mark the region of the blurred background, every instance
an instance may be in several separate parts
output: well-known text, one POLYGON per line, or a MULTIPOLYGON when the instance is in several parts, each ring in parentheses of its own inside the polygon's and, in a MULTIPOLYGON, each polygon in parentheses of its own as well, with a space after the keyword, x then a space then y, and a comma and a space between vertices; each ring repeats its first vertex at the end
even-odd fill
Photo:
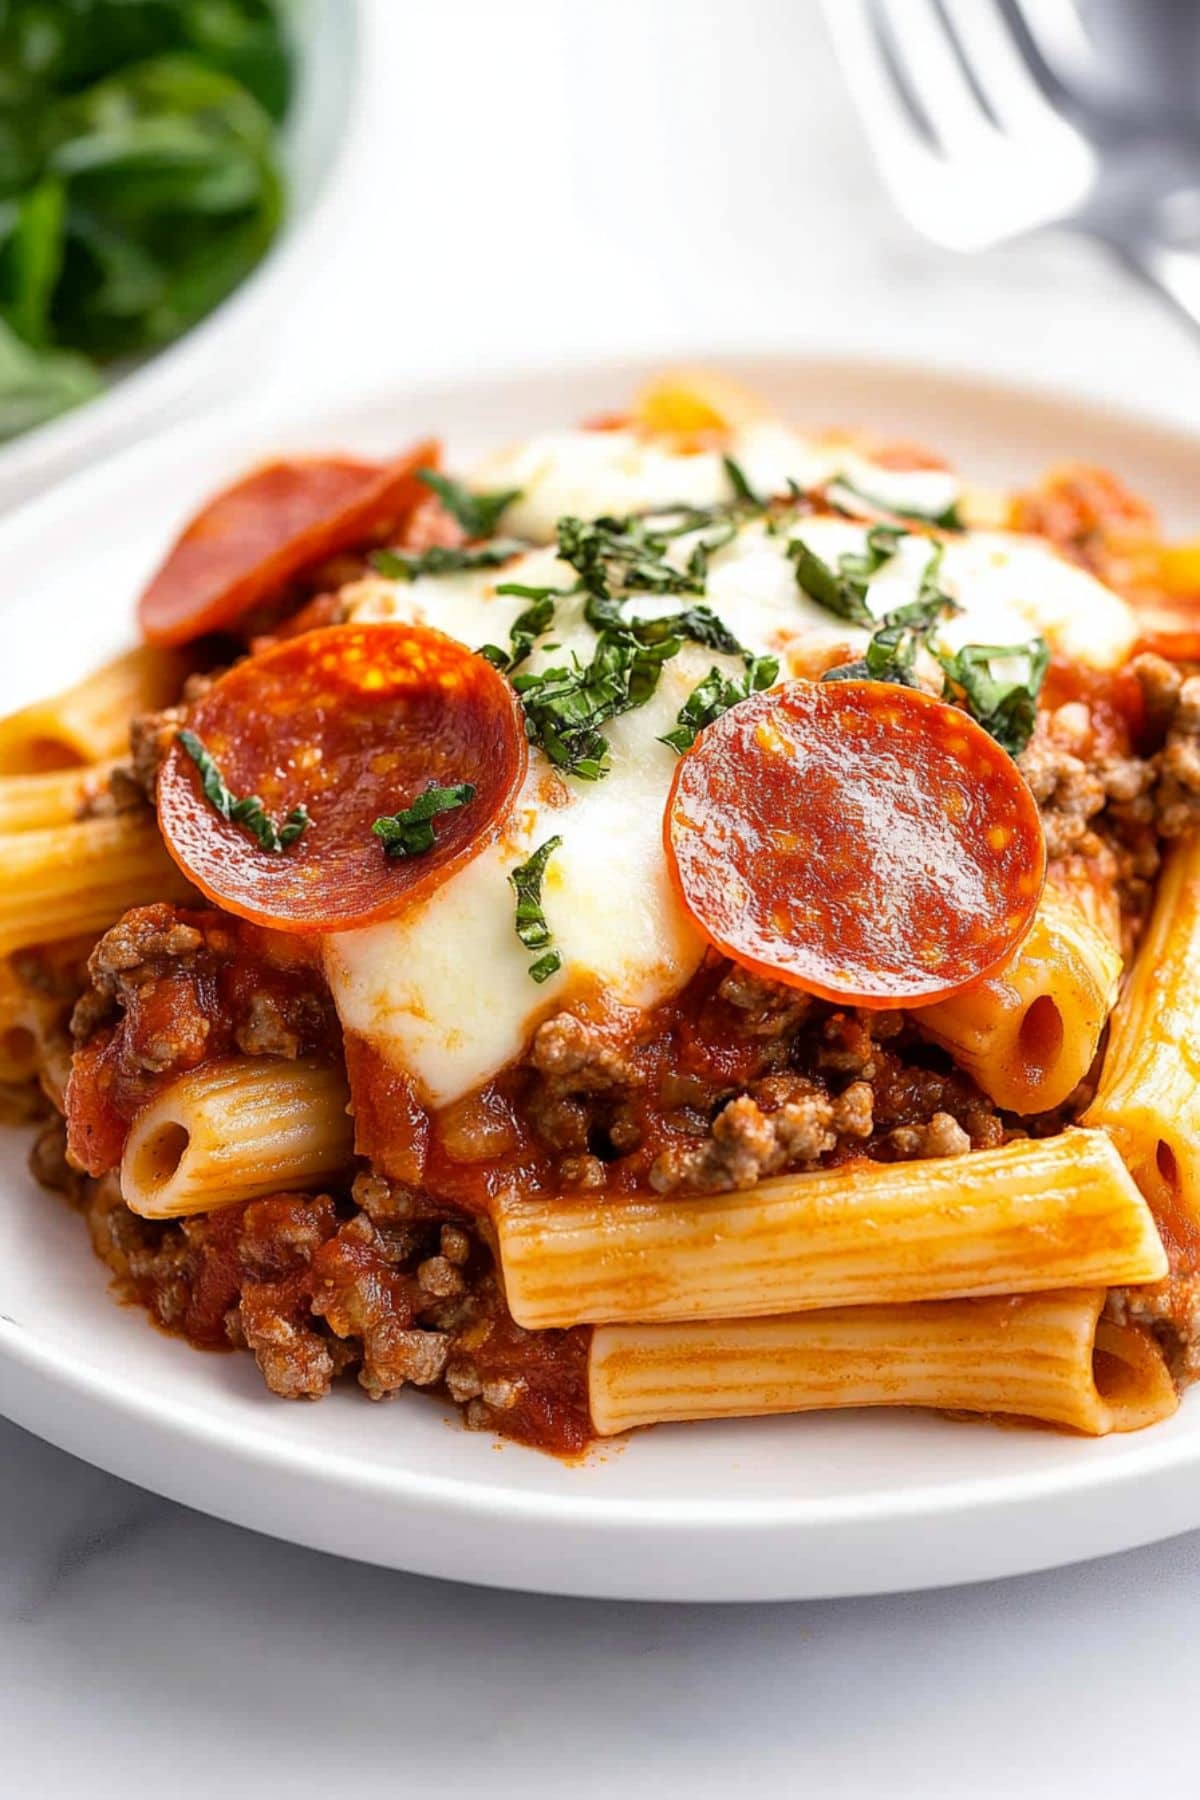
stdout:
MULTIPOLYGON (((246 397, 265 405, 495 368, 648 350, 670 358, 726 348, 862 350, 1049 381, 1193 416, 1197 346, 1190 331, 1094 241, 1049 231, 969 256, 932 247, 902 221, 881 185, 833 53, 821 0, 614 0, 599 9, 560 0, 300 0, 282 13, 296 40, 293 67, 280 60, 271 0, 10 0, 0 8, 1 90, 0 302, 11 328, 0 344, 0 429, 45 404, 12 377, 13 326, 53 369, 48 414, 99 379, 51 339, 120 359, 156 350, 272 248, 244 288, 111 401, 27 438, 6 463, 30 484, 161 417, 246 397), (236 106, 172 86, 165 120, 139 118, 131 147, 129 78, 110 77, 80 125, 78 97, 48 101, 48 88, 87 85, 70 53, 96 26, 111 61, 149 49, 173 67, 181 56, 206 63, 208 82, 240 81, 260 109, 261 138, 236 106), (67 229, 65 255, 21 220, 33 191, 43 228, 58 184, 90 241, 67 229), (153 42, 123 41, 130 13, 159 18, 153 42), (211 246, 199 260, 180 251, 211 230, 211 246), (280 221, 276 179, 291 187, 290 212, 280 221), (102 315, 115 290, 126 319, 102 315), (22 111, 31 80, 40 104, 22 111)), ((1185 115, 1196 80, 1197 10, 1188 0, 1081 0, 1128 95, 1185 115)))

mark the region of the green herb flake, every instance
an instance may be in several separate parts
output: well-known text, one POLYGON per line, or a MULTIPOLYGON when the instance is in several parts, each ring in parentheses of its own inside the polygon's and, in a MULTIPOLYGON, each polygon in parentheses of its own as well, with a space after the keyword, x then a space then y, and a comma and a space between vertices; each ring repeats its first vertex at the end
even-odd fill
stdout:
POLYGON ((590 521, 569 514, 558 520, 556 530, 559 557, 577 572, 580 589, 599 599, 608 599, 616 592, 644 591, 665 594, 704 594, 704 573, 692 568, 680 569, 664 559, 671 534, 654 530, 646 519, 635 516, 623 519, 603 517, 590 521))
POLYGON ((968 644, 955 653, 939 653, 939 659, 946 676, 946 694, 960 702, 977 722, 1015 759, 1026 747, 1036 724, 1037 699, 1049 664, 1049 650, 1044 638, 1039 635, 1017 645, 968 644), (997 675, 995 666, 1015 661, 1024 665, 1019 675, 997 675))
POLYGON ((411 582, 425 575, 436 576, 499 567, 526 550, 527 546, 518 540, 498 538, 482 545, 458 547, 434 546, 422 552, 411 552, 395 549, 376 550, 369 559, 375 569, 389 579, 411 582))
POLYGON ((676 637, 648 647, 627 636, 607 631, 601 633, 591 662, 585 665, 574 655, 570 667, 559 666, 534 674, 515 675, 511 681, 524 709, 527 735, 562 772, 586 780, 599 780, 608 772, 608 744, 599 727, 609 720, 644 704, 656 690, 663 664, 679 652, 681 641, 676 637))
POLYGON ((943 591, 939 585, 943 547, 939 544, 934 549, 923 571, 916 599, 888 613, 876 628, 862 658, 827 671, 822 680, 877 680, 914 688, 920 686, 915 673, 917 658, 922 649, 929 649, 931 634, 944 618, 962 612, 959 604, 943 591))
POLYGON ((739 463, 727 455, 722 457, 722 463, 734 495, 736 503, 752 507, 762 507, 764 503, 752 487, 739 463))
POLYGON ((868 531, 865 552, 847 552, 840 557, 836 568, 823 560, 799 537, 789 541, 787 553, 793 564, 798 585, 807 596, 835 616, 856 624, 871 627, 876 621, 865 600, 870 579, 893 555, 904 533, 893 527, 875 526, 868 531))
POLYGON ((539 985, 561 968, 561 955, 552 947, 552 935, 542 905, 542 887, 545 871, 551 856, 562 844, 561 836, 555 835, 544 842, 527 861, 510 872, 509 879, 516 897, 514 927, 517 937, 527 950, 545 952, 529 966, 528 975, 539 985))
POLYGON ((939 511, 935 512, 908 505, 898 505, 873 496, 845 474, 839 474, 828 483, 829 488, 841 488, 872 510, 951 532, 963 532, 966 528, 957 499, 939 511))
POLYGON ((223 819, 245 829, 265 852, 279 854, 289 848, 302 834, 312 821, 303 803, 294 807, 281 825, 277 825, 265 811, 261 798, 257 795, 236 799, 228 787, 214 758, 197 735, 188 729, 177 731, 177 741, 199 770, 203 793, 215 812, 223 819))
POLYGON ((507 650, 492 644, 483 644, 478 653, 502 673, 510 673, 527 659, 537 639, 548 630, 554 618, 556 598, 553 590, 524 589, 518 584, 504 584, 496 589, 499 594, 530 594, 536 596, 531 603, 514 621, 510 629, 510 646, 507 650))
POLYGON ((378 817, 372 825, 372 832, 382 840, 387 857, 406 858, 420 855, 432 849, 437 841, 432 822, 436 816, 459 809, 474 800, 477 791, 471 783, 462 783, 442 788, 431 780, 425 790, 404 810, 394 815, 378 817))
POLYGON ((512 489, 489 493, 474 493, 454 479, 431 469, 419 469, 416 475, 439 499, 470 539, 492 538, 504 512, 521 497, 521 489, 512 489))
POLYGON ((692 692, 677 715, 677 727, 659 740, 681 754, 692 747, 699 732, 739 702, 771 686, 778 677, 780 663, 774 656, 746 657, 746 672, 740 677, 725 676, 715 665, 692 692))

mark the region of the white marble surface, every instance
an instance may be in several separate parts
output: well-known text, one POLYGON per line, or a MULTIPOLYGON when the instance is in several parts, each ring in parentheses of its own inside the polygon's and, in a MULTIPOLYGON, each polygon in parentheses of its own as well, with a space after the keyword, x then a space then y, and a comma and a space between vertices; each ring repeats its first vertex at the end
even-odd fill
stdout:
MULTIPOLYGON (((1044 1577, 923 1596, 743 1609, 629 1607, 484 1593, 339 1563, 225 1526, 139 1492, 0 1424, 0 1793, 102 1797, 168 1791, 174 1800, 313 1792, 545 1795, 722 1795, 733 1788, 929 1800, 1193 1791, 1185 1757, 1200 1670, 1200 1535, 1044 1577)), ((336 232, 276 333, 231 385, 268 396, 361 385, 378 378, 650 347, 756 344, 875 349, 1079 386, 1195 418, 1200 344, 1095 251, 1051 238, 960 262, 921 246, 888 214, 856 137, 810 0, 556 0, 369 0, 368 77, 336 232)))

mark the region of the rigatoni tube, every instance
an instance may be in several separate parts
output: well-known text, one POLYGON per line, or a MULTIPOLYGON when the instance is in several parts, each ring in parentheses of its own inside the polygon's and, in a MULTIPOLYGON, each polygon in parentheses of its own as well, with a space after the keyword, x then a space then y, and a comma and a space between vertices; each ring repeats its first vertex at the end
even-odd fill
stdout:
POLYGON ((130 1209, 144 1217, 158 1218, 200 1213, 290 1189, 311 1187, 346 1168, 353 1154, 353 1127, 347 1111, 349 1096, 343 1072, 313 1059, 288 1060, 246 1057, 208 1064, 175 1080, 137 1116, 128 1136, 120 1172, 121 1192, 130 1209))
POLYGON ((1174 1413, 1178 1400, 1159 1346, 1139 1330, 1100 1320, 1107 1290, 1092 1288, 1001 1299, 940 1301, 909 1305, 842 1308, 782 1318, 599 1327, 593 1335, 589 1360, 589 1402, 594 1428, 603 1437, 650 1423, 873 1406, 917 1406, 1038 1419, 1094 1435, 1138 1429, 1174 1413))
POLYGON ((178 698, 187 666, 176 653, 140 646, 102 667, 72 687, 0 719, 0 774, 24 774, 61 769, 96 762, 128 748, 130 720, 137 714, 161 708, 178 698))
POLYGON ((1085 1116, 1086 1124, 1105 1127, 1112 1134, 1166 1233, 1180 1242, 1200 1243, 1200 833, 1194 833, 1171 849, 1159 880, 1152 916, 1114 1019, 1099 1088, 1085 1116))
POLYGON ((494 1219, 510 1311, 528 1329, 589 1323, 752 1316, 832 1306, 1034 1291, 1055 1286, 1151 1282, 1166 1272, 1166 1258, 1148 1207, 1105 1132, 1072 1130, 1051 1139, 1014 1141, 998 1149, 903 1164, 870 1163, 773 1178, 748 1191, 717 1196, 624 1199, 503 1195, 496 1204, 494 1219))
POLYGON ((138 811, 0 836, 0 955, 25 947, 101 931, 132 906, 156 900, 186 900, 193 892, 166 851, 151 812, 138 811))
POLYGON ((1111 942, 1089 921, 1075 900, 1048 887, 1028 933, 1012 958, 997 972, 965 993, 921 1010, 913 1016, 921 1029, 951 1052, 957 1062, 998 1105, 1024 1115, 1047 1111, 1063 1103, 1091 1068, 1104 1026, 1116 1001, 1122 962, 1111 942))

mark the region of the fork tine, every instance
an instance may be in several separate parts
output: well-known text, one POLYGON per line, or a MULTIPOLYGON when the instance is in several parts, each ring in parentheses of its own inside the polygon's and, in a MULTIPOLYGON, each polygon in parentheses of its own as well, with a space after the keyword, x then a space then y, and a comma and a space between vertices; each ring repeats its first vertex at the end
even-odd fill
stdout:
POLYGON ((919 178, 933 162, 933 155, 922 138, 910 106, 899 87, 884 51, 871 10, 871 0, 823 0, 827 27, 862 124, 885 179, 902 206, 905 184, 910 174, 919 178))
POLYGON ((1006 20, 1001 15, 995 0, 942 0, 963 56, 983 99, 1001 128, 1013 132, 1040 132, 1045 135, 1075 133, 1044 96, 1006 20))
POLYGON ((902 82, 926 118, 931 136, 950 156, 978 154, 994 129, 965 71, 936 0, 879 0, 879 11, 885 26, 892 57, 902 82))
POLYGON ((1055 81, 1069 82, 1095 72, 1096 53, 1074 0, 1008 0, 1009 7, 1015 15, 1041 63, 1055 81))

